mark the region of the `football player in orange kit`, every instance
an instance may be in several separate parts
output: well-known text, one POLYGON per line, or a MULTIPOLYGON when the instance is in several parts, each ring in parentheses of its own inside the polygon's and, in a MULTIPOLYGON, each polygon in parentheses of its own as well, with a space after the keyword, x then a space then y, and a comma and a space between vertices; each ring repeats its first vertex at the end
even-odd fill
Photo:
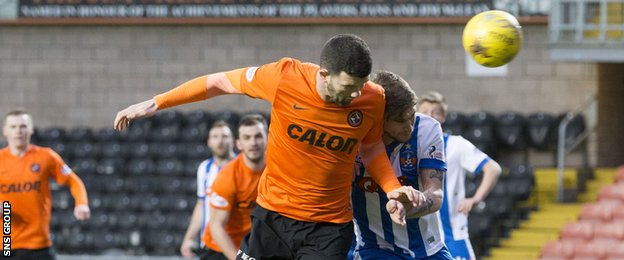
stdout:
POLYGON ((8 112, 4 119, 3 134, 7 139, 8 147, 0 150, 0 200, 4 204, 9 203, 11 208, 10 223, 11 232, 10 237, 11 248, 10 255, 15 259, 56 259, 51 249, 52 242, 50 236, 51 194, 49 188, 49 179, 53 178, 58 184, 68 186, 75 201, 74 216, 79 220, 87 220, 90 216, 87 194, 84 184, 80 179, 64 162, 59 155, 49 148, 41 147, 29 144, 33 131, 33 124, 31 116, 26 112, 19 110, 8 112))
POLYGON ((250 215, 252 208, 256 205, 257 187, 266 163, 265 157, 267 133, 266 121, 260 114, 250 114, 243 117, 240 121, 238 128, 238 137, 236 144, 241 153, 221 170, 214 181, 212 190, 207 195, 210 206, 210 221, 203 237, 203 241, 209 249, 207 254, 200 255, 200 259, 205 260, 235 259, 242 238, 250 231, 251 225, 250 215))
MULTIPOLYGON (((279 258, 324 259, 345 259, 353 236, 352 212, 349 200, 355 157, 359 149, 363 160, 372 177, 388 195, 388 199, 409 202, 416 206, 423 202, 415 189, 400 184, 392 169, 381 140, 385 101, 383 88, 367 80, 373 66, 370 51, 365 42, 355 35, 343 34, 332 37, 321 50, 320 65, 304 63, 290 57, 257 67, 250 67, 198 77, 151 99, 128 107, 117 114, 113 126, 118 130, 123 130, 135 119, 155 114, 158 110, 206 99, 225 94, 245 94, 251 97, 260 98, 272 103, 271 120, 267 148, 267 164, 258 186, 257 206, 252 211, 252 226, 250 234, 243 239, 236 258, 243 259, 273 257, 279 258)), ((405 208, 398 202, 399 207, 390 212, 400 224, 405 225, 405 208)))

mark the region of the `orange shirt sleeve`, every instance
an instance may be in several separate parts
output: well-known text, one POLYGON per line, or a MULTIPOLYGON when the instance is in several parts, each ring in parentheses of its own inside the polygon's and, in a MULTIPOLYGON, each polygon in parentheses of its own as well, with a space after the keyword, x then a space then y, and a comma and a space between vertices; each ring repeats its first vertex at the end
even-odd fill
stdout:
POLYGON ((376 119, 377 118, 379 123, 374 124, 372 128, 368 131, 366 135, 362 140, 362 144, 372 144, 377 142, 381 139, 384 129, 384 124, 385 96, 384 91, 382 87, 372 82, 368 82, 367 84, 371 84, 376 87, 372 89, 371 87, 372 91, 378 92, 374 94, 382 95, 384 97, 378 101, 374 106, 375 109, 373 113, 376 119))
POLYGON ((210 207, 229 211, 231 210, 236 199, 236 185, 234 180, 233 167, 236 164, 237 160, 225 166, 218 174, 213 183, 212 188, 209 195, 210 207))
POLYGON ((53 170, 51 173, 51 177, 59 184, 68 186, 73 197, 76 205, 87 205, 88 201, 87 192, 83 182, 80 179, 73 171, 62 159, 58 154, 51 149, 47 148, 47 149, 51 156, 53 161, 53 170))
POLYGON ((259 67, 251 67, 229 71, 226 75, 234 87, 249 96, 262 99, 272 103, 282 78, 286 71, 294 69, 295 63, 291 58, 283 58, 276 62, 263 65, 259 67))

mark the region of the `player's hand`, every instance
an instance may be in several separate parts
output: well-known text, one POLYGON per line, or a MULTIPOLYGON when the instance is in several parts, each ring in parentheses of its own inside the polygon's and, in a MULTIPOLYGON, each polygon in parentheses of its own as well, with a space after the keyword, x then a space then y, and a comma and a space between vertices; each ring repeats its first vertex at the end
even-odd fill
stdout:
POLYGON ((151 116, 157 112, 157 106, 154 100, 151 99, 146 101, 132 105, 123 110, 118 112, 114 121, 114 129, 121 131, 128 127, 131 121, 138 118, 147 117, 151 116))
POLYGON ((471 210, 476 203, 478 203, 478 201, 473 198, 466 198, 462 201, 461 201, 457 207, 457 212, 460 212, 465 214, 468 215, 471 210))
POLYGON ((195 256, 192 251, 193 247, 195 246, 195 242, 193 240, 189 239, 185 239, 182 243, 180 250, 181 255, 185 258, 192 258, 195 256))
POLYGON ((74 214, 75 218, 81 221, 82 221, 86 220, 90 218, 90 210, 88 206, 86 205, 77 205, 74 209, 74 214))
POLYGON ((417 190, 410 186, 401 186, 401 187, 387 193, 387 197, 391 200, 393 199, 398 201, 402 203, 411 203, 411 207, 418 207, 422 204, 425 203, 426 199, 423 193, 417 190))
POLYGON ((386 205, 386 208, 391 218, 394 222, 403 226, 406 224, 406 210, 404 205, 400 202, 396 200, 392 199, 390 199, 386 205))

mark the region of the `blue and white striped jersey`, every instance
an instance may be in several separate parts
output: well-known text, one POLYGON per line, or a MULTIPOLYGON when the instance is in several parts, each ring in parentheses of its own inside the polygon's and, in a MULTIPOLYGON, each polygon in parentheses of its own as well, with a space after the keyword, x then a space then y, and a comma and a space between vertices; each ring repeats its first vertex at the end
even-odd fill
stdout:
POLYGON ((442 206, 440 210, 440 214, 444 228, 445 241, 468 239, 468 230, 467 217, 464 213, 457 212, 457 207, 460 202, 465 199, 465 184, 466 172, 473 172, 480 175, 483 166, 491 159, 484 153, 467 140, 460 136, 444 134, 446 160, 448 169, 445 178, 445 194, 442 206))
MULTIPOLYGON (((444 247, 441 221, 438 212, 418 218, 407 219, 407 224, 403 226, 393 223, 385 207, 388 200, 385 194, 364 168, 361 158, 358 156, 356 162, 351 197, 353 207, 355 236, 356 243, 354 257, 358 258, 359 250, 373 248, 389 250, 410 258, 423 258, 434 254, 444 247)), ((422 190, 422 184, 420 180, 419 169, 428 168, 442 170, 447 170, 444 158, 444 144, 440 124, 433 118, 417 113, 415 121, 414 131, 410 140, 406 143, 394 143, 387 146, 387 152, 396 175, 403 185, 410 185, 417 189, 422 190)))
MULTIPOLYGON (((205 200, 206 195, 211 189, 214 181, 221 168, 214 162, 214 156, 200 163, 198 167, 197 174, 197 195, 198 199, 203 200, 203 216, 202 224, 199 235, 203 236, 206 227, 209 221, 210 215, 210 203, 205 200)), ((202 241, 200 246, 204 246, 202 241)))

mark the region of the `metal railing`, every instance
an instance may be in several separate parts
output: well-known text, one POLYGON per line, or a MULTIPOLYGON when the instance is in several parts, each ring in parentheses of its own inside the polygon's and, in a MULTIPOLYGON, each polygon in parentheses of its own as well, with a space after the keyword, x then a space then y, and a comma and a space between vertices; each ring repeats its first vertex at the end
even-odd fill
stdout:
MULTIPOLYGON (((565 156, 580 144, 584 142, 592 134, 596 128, 598 111, 597 97, 593 94, 586 102, 577 109, 571 112, 568 112, 559 124, 558 129, 557 158, 558 188, 558 200, 562 203, 564 200, 564 193, 565 189, 564 184, 564 178, 565 156), (569 125, 577 116, 582 116, 585 121, 585 127, 584 131, 573 139, 568 140, 567 129, 569 125)), ((589 166, 589 162, 587 150, 586 148, 583 160, 584 160, 584 166, 589 166)))
POLYGON ((550 36, 550 42, 554 44, 612 44, 619 45, 624 44, 624 0, 553 0, 549 24, 550 36))

